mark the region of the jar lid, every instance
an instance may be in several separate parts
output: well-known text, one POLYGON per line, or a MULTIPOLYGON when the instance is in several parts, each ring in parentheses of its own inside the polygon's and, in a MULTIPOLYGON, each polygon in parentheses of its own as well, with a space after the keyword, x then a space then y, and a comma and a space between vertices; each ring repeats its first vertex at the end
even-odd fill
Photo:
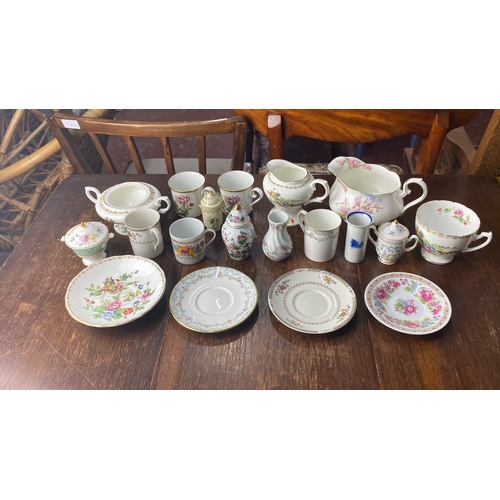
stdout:
POLYGON ((207 188, 203 191, 204 195, 199 204, 200 208, 209 208, 214 209, 223 204, 222 197, 211 188, 207 188))
POLYGON ((380 225, 378 229, 379 234, 389 239, 397 240, 401 240, 406 239, 409 235, 409 231, 405 226, 401 224, 396 220, 390 222, 386 222, 380 225))
POLYGON ((69 248, 76 249, 80 249, 91 248, 103 242, 108 235, 108 228, 103 224, 99 222, 82 222, 75 226, 68 231, 64 237, 64 241, 69 248))
POLYGON ((249 222, 248 214, 242 206, 238 204, 235 204, 227 216, 226 220, 228 224, 234 227, 242 227, 248 224, 249 222))

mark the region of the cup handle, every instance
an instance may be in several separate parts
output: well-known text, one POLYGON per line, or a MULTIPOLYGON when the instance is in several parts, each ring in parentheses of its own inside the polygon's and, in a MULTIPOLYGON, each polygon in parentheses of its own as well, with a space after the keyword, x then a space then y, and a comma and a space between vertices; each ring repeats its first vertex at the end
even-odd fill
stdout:
POLYGON ((305 234, 304 220, 306 215, 307 215, 307 211, 305 210, 300 210, 297 214, 297 216, 296 217, 300 227, 305 234))
POLYGON ((482 238, 486 238, 486 241, 481 244, 477 246, 471 247, 467 246, 461 251, 464 252, 470 252, 478 250, 485 247, 487 245, 491 242, 492 238, 492 233, 491 231, 489 232, 483 232, 479 234, 474 235, 474 236, 469 243, 469 244, 477 240, 482 238))
POLYGON ((156 242, 154 246, 154 250, 156 250, 158 247, 162 239, 162 235, 161 234, 157 228, 151 228, 151 232, 153 233, 156 238, 156 242))
POLYGON ((250 207, 251 207, 263 198, 263 192, 260 188, 256 187, 254 187, 250 192, 251 197, 255 199, 254 200, 250 205, 250 207))
POLYGON ((417 245, 419 241, 417 236, 415 235, 411 235, 413 236, 410 236, 405 244, 405 245, 409 242, 413 240, 414 242, 414 244, 409 247, 404 246, 404 251, 407 252, 413 250, 417 245))
POLYGON ((212 233, 212 237, 210 238, 208 242, 205 242, 205 248, 209 246, 214 240, 216 236, 216 231, 210 228, 208 228, 204 230, 203 236, 205 239, 205 235, 208 233, 212 233))
POLYGON ((411 178, 406 181, 403 186, 400 195, 403 199, 407 195, 411 193, 411 191, 408 187, 409 184, 414 183, 419 184, 423 191, 422 195, 420 197, 403 207, 401 214, 402 216, 407 209, 421 202, 427 195, 428 191, 427 186, 423 179, 419 178, 411 178))
POLYGON ((323 179, 316 179, 311 182, 310 186, 312 187, 316 185, 316 184, 320 184, 324 187, 325 191, 324 195, 311 199, 305 203, 304 202, 304 206, 314 202, 320 202, 326 199, 329 194, 329 185, 327 180, 323 179))
POLYGON ((98 199, 99 195, 100 197, 101 195, 100 191, 93 187, 85 187, 85 193, 88 198, 95 204, 97 203, 98 199), (95 197, 92 196, 91 193, 95 194, 95 197))
POLYGON ((376 240, 373 239, 371 235, 371 230, 375 231, 374 232, 374 234, 378 236, 378 233, 376 228, 375 225, 370 225, 368 229, 368 238, 376 247, 376 240))
POLYGON ((161 196, 156 200, 155 204, 156 202, 157 207, 160 207, 162 201, 165 201, 166 205, 166 207, 165 208, 161 208, 157 211, 161 214, 163 214, 167 212, 171 207, 171 202, 168 196, 161 196))

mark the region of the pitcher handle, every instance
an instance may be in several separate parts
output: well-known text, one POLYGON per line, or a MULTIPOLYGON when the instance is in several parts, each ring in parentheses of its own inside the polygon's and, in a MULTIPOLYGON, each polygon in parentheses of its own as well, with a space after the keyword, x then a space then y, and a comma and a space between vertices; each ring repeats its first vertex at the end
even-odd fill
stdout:
POLYGON ((401 197, 403 198, 407 195, 411 193, 411 191, 408 186, 411 183, 415 183, 420 185, 423 191, 422 195, 417 199, 404 206, 402 210, 401 215, 403 215, 407 209, 423 201, 427 195, 428 191, 427 186, 423 179, 419 178, 412 178, 407 180, 404 184, 402 188, 401 197))
POLYGON ((317 184, 321 184, 324 188, 326 193, 322 196, 311 199, 305 203, 304 202, 304 206, 310 204, 308 203, 317 202, 321 202, 326 199, 329 194, 329 185, 327 180, 323 179, 316 179, 311 182, 310 186, 312 187, 317 184))
POLYGON ((467 246, 461 251, 464 252, 470 252, 478 250, 485 247, 487 245, 491 242, 492 238, 492 233, 491 231, 489 232, 483 232, 479 234, 474 235, 474 236, 469 243, 469 244, 477 240, 482 238, 486 238, 486 241, 481 244, 477 246, 471 247, 467 246))
POLYGON ((98 199, 101 195, 100 191, 97 189, 93 187, 85 187, 85 193, 88 198, 95 204, 97 203, 98 199), (95 194, 95 199, 91 194, 91 193, 95 194))

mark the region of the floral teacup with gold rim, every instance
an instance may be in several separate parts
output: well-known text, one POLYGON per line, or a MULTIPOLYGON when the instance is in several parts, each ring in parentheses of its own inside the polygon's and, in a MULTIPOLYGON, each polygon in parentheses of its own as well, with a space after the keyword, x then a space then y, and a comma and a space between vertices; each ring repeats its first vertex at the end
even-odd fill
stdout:
POLYGON ((422 247, 421 252, 422 257, 433 264, 446 264, 452 261, 454 256, 462 252, 470 252, 478 250, 489 244, 492 238, 492 231, 478 233, 480 225, 480 219, 474 211, 459 203, 445 200, 437 200, 424 203, 417 209, 415 223, 416 233, 422 247), (470 247, 470 243, 483 238, 487 238, 484 242, 476 246, 470 247))

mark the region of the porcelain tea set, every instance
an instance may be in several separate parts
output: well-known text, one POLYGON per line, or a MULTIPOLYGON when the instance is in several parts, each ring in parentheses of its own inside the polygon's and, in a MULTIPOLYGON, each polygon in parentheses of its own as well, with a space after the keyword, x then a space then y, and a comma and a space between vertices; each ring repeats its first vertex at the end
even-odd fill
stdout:
MULTIPOLYGON (((336 176, 331 188, 325 179, 316 179, 306 168, 281 159, 268 161, 262 189, 254 186, 253 176, 246 171, 229 171, 218 177, 219 194, 212 187, 205 187, 205 176, 196 172, 184 172, 176 174, 169 179, 175 210, 181 219, 201 216, 205 227, 215 232, 220 230, 231 258, 238 260, 248 257, 255 235, 249 215, 257 202, 265 195, 274 206, 268 216, 269 229, 262 241, 264 255, 273 260, 282 260, 292 252, 292 244, 287 228, 299 225, 304 233, 304 253, 313 261, 324 262, 333 258, 336 249, 340 224, 344 220, 347 226, 345 256, 350 263, 363 261, 368 239, 374 245, 379 261, 387 265, 394 264, 404 253, 412 250, 420 243, 422 257, 433 264, 447 264, 460 252, 472 252, 485 247, 491 240, 492 232, 479 232, 480 220, 476 213, 459 203, 445 200, 422 203, 417 210, 415 221, 416 235, 410 236, 410 231, 396 220, 409 208, 422 202, 427 195, 427 186, 421 178, 410 178, 402 185, 398 175, 382 166, 366 163, 354 157, 337 157, 329 163, 328 170, 336 176), (418 198, 404 206, 404 199, 410 192, 410 185, 418 185, 423 190, 418 198), (310 204, 322 202, 328 197, 330 210, 317 209, 308 212, 303 208, 310 204), (469 245, 479 239, 486 240, 475 247, 469 245), (324 192, 314 196, 318 187, 324 192)), ((131 240, 135 252, 140 246, 152 249, 137 253, 149 258, 155 258, 163 249, 159 219, 151 213, 164 214, 172 207, 168 196, 162 196, 157 188, 145 182, 125 182, 106 189, 102 194, 95 187, 85 187, 86 196, 95 204, 97 214, 106 221, 113 223, 116 234, 134 236, 136 241, 131 240), (146 212, 139 224, 137 215, 131 228, 127 228, 126 217, 135 211, 146 212), (139 230, 148 231, 139 242, 139 230)), ((73 227, 62 239, 87 265, 106 256, 105 250, 107 243, 113 236, 102 223, 86 222, 73 227)), ((187 234, 185 239, 194 241, 193 246, 200 246, 200 228, 187 234)))
MULTIPOLYGON (((448 264, 460 253, 476 251, 488 245, 492 238, 492 232, 479 232, 480 220, 476 213, 462 204, 447 200, 423 201, 427 195, 427 186, 421 178, 411 178, 402 185, 398 175, 382 166, 365 163, 355 157, 337 157, 329 163, 328 170, 336 177, 331 187, 325 179, 315 179, 308 169, 284 160, 269 160, 262 188, 254 187, 254 177, 246 171, 229 171, 218 177, 219 192, 205 185, 205 176, 196 172, 183 172, 173 175, 168 182, 174 203, 153 186, 143 182, 126 182, 113 186, 101 193, 94 187, 85 187, 85 194, 94 203, 98 216, 113 224, 117 234, 129 236, 133 252, 137 259, 154 259, 164 251, 160 219, 173 205, 179 218, 168 227, 174 259, 183 264, 194 264, 200 262, 219 231, 230 258, 236 261, 247 259, 257 236, 250 217, 254 207, 265 195, 274 206, 267 215, 268 229, 262 239, 262 250, 266 257, 274 261, 285 260, 293 251, 289 228, 299 226, 304 236, 304 255, 313 262, 327 262, 335 257, 342 221, 346 224, 344 256, 349 263, 363 262, 368 242, 373 243, 379 262, 392 266, 407 252, 412 251, 420 242, 422 258, 433 264, 448 264), (409 208, 421 203, 416 212, 414 234, 397 220, 409 208), (405 205, 403 200, 410 192, 410 185, 417 185, 423 191, 418 198, 405 205), (328 199, 329 209, 318 208, 307 211, 304 207, 328 199), (485 239, 478 245, 470 246, 472 242, 485 239)), ((356 298, 350 286, 337 276, 313 269, 300 269, 279 278, 270 289, 268 297, 271 311, 280 321, 297 330, 309 333, 322 333, 341 327, 353 316, 356 306, 356 298), (331 310, 340 293, 347 305, 345 310, 331 310)), ((406 273, 391 273, 379 277, 365 289, 365 301, 371 313, 381 322, 398 331, 419 334, 435 332, 449 320, 451 308, 444 292, 424 278, 406 273), (423 297, 410 296, 414 289, 404 293, 401 285, 410 282, 425 291, 425 320, 407 323, 407 311, 388 314, 381 295, 394 294, 394 304, 412 304, 423 297), (431 308, 431 321, 426 311, 431 308)), ((177 302, 169 303, 174 317, 187 327, 204 331, 221 331, 235 325, 229 305, 223 322, 213 320, 209 311, 226 303, 241 302, 243 320, 255 308, 257 292, 249 278, 232 269, 207 268, 205 278, 213 291, 198 299, 199 308, 185 316, 183 304, 185 289, 199 294, 196 284, 200 276, 187 276, 183 288, 174 290, 177 302), (220 271, 229 282, 245 283, 245 295, 253 298, 251 306, 231 296, 223 296, 213 280, 220 271), (203 328, 190 322, 195 315, 205 321, 203 328)), ((82 222, 68 231, 61 239, 89 268, 106 258, 106 243, 115 236, 101 222, 82 222)))

